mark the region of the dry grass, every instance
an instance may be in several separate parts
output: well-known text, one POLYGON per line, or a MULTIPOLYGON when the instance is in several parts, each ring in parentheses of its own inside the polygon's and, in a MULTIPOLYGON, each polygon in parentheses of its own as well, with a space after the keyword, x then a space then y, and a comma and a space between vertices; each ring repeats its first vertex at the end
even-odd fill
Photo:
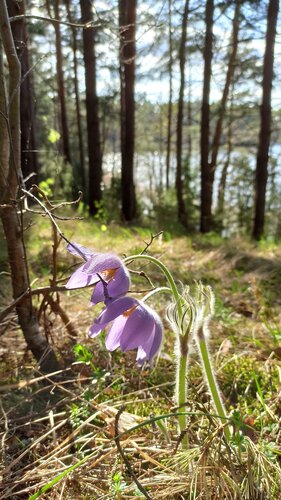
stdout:
MULTIPOLYGON (((111 355, 105 351, 102 339, 87 340, 87 331, 96 311, 88 307, 88 292, 74 292, 61 297, 61 303, 77 332, 77 338, 73 339, 57 314, 48 310, 43 325, 61 360, 63 370, 54 378, 42 379, 26 349, 13 312, 1 324, 3 334, 0 338, 1 357, 3 362, 0 412, 2 460, 1 472, 3 480, 0 499, 38 498, 55 499, 123 499, 146 498, 138 489, 138 482, 152 499, 281 499, 280 436, 281 401, 278 332, 273 326, 281 323, 280 283, 281 251, 278 247, 264 249, 239 240, 223 244, 201 239, 193 240, 182 237, 167 241, 163 238, 154 242, 151 252, 162 258, 178 280, 188 283, 199 279, 213 286, 217 299, 216 315, 211 326, 213 334, 210 344, 220 385, 230 412, 236 411, 233 422, 236 427, 236 443, 230 448, 224 440, 221 424, 213 413, 196 356, 191 358, 188 435, 190 450, 180 450, 173 399, 173 340, 167 328, 163 352, 154 371, 136 370, 133 353, 111 355), (92 352, 92 365, 75 360, 72 349, 75 342, 80 342, 92 352)), ((149 236, 144 231, 113 230, 89 239, 89 227, 85 225, 81 237, 74 236, 73 240, 104 251, 114 249, 119 255, 140 252, 149 236)), ((41 244, 49 238, 49 230, 44 226, 40 241, 29 245, 34 272, 39 273, 41 262, 49 258, 51 249, 41 244)), ((61 250, 61 272, 65 272, 76 261, 61 250)), ((156 285, 163 279, 152 266, 144 266, 144 270, 156 285)), ((136 275, 133 287, 144 290, 149 284, 136 275)), ((160 313, 164 313, 166 305, 162 296, 155 305, 160 313)), ((40 277, 35 286, 46 284, 46 278, 40 277)), ((6 293, 6 305, 10 299, 6 293)))

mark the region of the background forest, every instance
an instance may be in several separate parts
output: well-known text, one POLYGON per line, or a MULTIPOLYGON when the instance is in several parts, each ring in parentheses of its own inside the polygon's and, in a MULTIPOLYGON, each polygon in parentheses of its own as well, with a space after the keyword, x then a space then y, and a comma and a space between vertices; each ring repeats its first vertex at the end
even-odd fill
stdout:
POLYGON ((280 39, 274 36, 278 10, 277 2, 249 1, 214 2, 170 1, 143 2, 137 6, 136 2, 46 2, 8 2, 11 24, 22 69, 21 101, 22 167, 24 177, 31 176, 26 184, 45 182, 54 196, 69 200, 83 192, 83 203, 92 215, 102 214, 107 219, 130 221, 145 217, 155 220, 165 217, 173 224, 178 220, 189 230, 216 231, 228 235, 242 231, 259 239, 264 234, 271 237, 280 236, 280 39), (264 228, 264 211, 267 216, 264 228))
POLYGON ((135 499, 278 500, 281 496, 281 369, 281 306, 280 291, 281 269, 281 65, 279 0, 104 0, 0 0, 0 234, 0 353, 1 499, 135 499), (118 342, 108 338, 118 319, 123 326, 118 342), (116 318, 111 310, 122 303, 128 304, 116 318))

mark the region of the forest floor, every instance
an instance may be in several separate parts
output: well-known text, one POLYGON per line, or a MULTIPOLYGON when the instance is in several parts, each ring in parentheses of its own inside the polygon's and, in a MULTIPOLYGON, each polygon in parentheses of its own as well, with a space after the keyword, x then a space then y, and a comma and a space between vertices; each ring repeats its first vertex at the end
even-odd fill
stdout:
MULTIPOLYGON (((210 235, 205 237, 180 236, 164 233, 155 238, 147 250, 150 254, 160 258, 172 273, 176 281, 191 286, 196 280, 212 286, 216 299, 214 316, 210 324, 209 344, 214 367, 233 431, 233 439, 230 445, 225 441, 221 424, 212 407, 196 351, 191 352, 188 379, 189 391, 187 405, 189 450, 183 450, 179 441, 174 398, 175 382, 174 335, 164 317, 168 299, 165 295, 153 296, 151 303, 163 319, 165 330, 164 343, 158 361, 153 369, 139 369, 136 365, 134 351, 123 354, 118 350, 112 353, 106 352, 103 335, 92 340, 88 338, 88 331, 101 306, 89 307, 90 289, 59 293, 59 303, 64 315, 53 309, 41 294, 35 301, 41 324, 61 363, 61 373, 57 378, 43 377, 26 348, 13 311, 1 322, 0 346, 1 366, 1 395, 0 414, 2 458, 0 473, 3 479, 0 499, 126 499, 148 498, 155 499, 281 499, 281 368, 281 246, 263 243, 255 245, 241 238, 226 240, 210 235)), ((73 223, 64 222, 63 230, 69 239, 101 252, 113 251, 121 256, 142 253, 151 235, 149 229, 99 225, 86 220, 73 223)), ((51 278, 53 265, 51 228, 45 218, 27 231, 27 252, 33 289, 48 285, 51 278)), ((79 259, 67 253, 64 242, 59 247, 56 260, 57 280, 68 277, 79 259)), ((0 247, 1 281, 1 301, 4 309, 12 301, 5 264, 5 249, 0 247)), ((141 271, 158 287, 166 284, 159 270, 150 264, 129 265, 135 271, 141 271)), ((134 272, 131 289, 136 293, 152 287, 144 276, 134 272)))

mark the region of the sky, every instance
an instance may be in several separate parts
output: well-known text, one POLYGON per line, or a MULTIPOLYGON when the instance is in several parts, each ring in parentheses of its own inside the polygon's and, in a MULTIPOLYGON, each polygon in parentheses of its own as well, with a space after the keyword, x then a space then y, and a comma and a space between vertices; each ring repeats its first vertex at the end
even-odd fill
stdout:
MULTIPOLYGON (((168 75, 160 71, 163 66, 163 53, 168 50, 167 0, 147 0, 143 2, 138 2, 137 12, 138 26, 137 30, 136 89, 137 96, 144 96, 152 102, 159 103, 167 102, 169 93, 169 86, 168 75)), ((96 9, 99 13, 115 7, 109 27, 104 29, 105 38, 103 44, 98 46, 98 74, 97 85, 99 95, 106 95, 110 92, 119 91, 118 56, 118 18, 116 9, 117 0, 106 1, 102 0, 95 0, 96 9), (110 65, 117 67, 114 73, 106 67, 110 65)), ((230 38, 233 9, 229 8, 224 16, 219 10, 215 9, 214 36, 214 54, 212 67, 211 102, 219 101, 221 94, 225 78, 225 63, 221 59, 221 54, 226 52, 230 38)), ((202 50, 197 50, 195 54, 189 56, 190 41, 187 46, 186 93, 188 93, 188 86, 191 81, 191 89, 190 94, 192 100, 200 100, 202 93, 203 61, 202 50)), ((272 103, 274 107, 281 107, 281 31, 280 14, 278 24, 275 51, 275 78, 272 95, 272 103)), ((261 65, 264 51, 264 35, 266 27, 266 9, 263 17, 251 32, 244 29, 240 35, 252 37, 255 33, 255 39, 247 43, 248 49, 254 50, 259 56, 261 65)), ((202 19, 188 23, 188 38, 202 49, 204 38, 204 23, 202 19)), ((184 4, 183 0, 173 0, 175 11, 172 18, 173 26, 173 39, 179 39, 181 28, 181 14, 184 4)), ((41 47, 42 53, 46 60, 45 65, 48 72, 54 66, 55 54, 54 49, 52 27, 50 27, 50 43, 47 52, 45 45, 41 47)), ((261 99, 261 87, 248 80, 243 83, 243 90, 247 90, 250 100, 261 99)), ((175 61, 173 67, 173 100, 177 100, 179 85, 179 66, 175 53, 175 61)), ((198 4, 202 15, 205 5, 195 0, 190 0, 190 6, 193 11, 192 16, 198 17, 198 4)), ((79 84, 82 93, 85 86, 84 82, 83 67, 80 71, 81 76, 79 84)), ((33 10, 34 14, 40 14, 39 1, 37 8, 35 0, 33 10)), ((247 17, 254 15, 249 10, 245 12, 247 17)), ((71 50, 69 46, 67 56, 71 59, 71 50)), ((76 6, 79 14, 79 3, 75 0, 76 6)), ((62 32, 67 29, 62 26, 62 32)))

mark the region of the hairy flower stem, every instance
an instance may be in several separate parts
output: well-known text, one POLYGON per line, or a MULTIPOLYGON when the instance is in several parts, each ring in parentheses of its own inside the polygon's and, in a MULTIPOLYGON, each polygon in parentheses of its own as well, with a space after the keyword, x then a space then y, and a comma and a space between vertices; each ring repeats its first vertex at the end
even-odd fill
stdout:
POLYGON ((171 289, 168 287, 158 287, 153 290, 147 293, 142 299, 143 303, 144 302, 150 298, 152 296, 157 293, 161 293, 165 292, 170 294, 171 293, 171 289))
MULTIPOLYGON (((159 267, 165 276, 170 288, 170 292, 173 296, 177 309, 179 321, 180 325, 181 323, 183 315, 183 308, 184 300, 179 293, 173 277, 167 267, 158 259, 149 255, 132 255, 124 259, 125 263, 138 259, 148 261, 153 263, 159 267)), ((187 387, 186 376, 188 357, 187 356, 187 349, 181 346, 180 351, 177 369, 177 373, 176 398, 177 404, 180 409, 183 409, 186 402, 187 387)), ((187 426, 187 420, 186 415, 182 414, 178 416, 179 429, 182 434, 185 431, 187 426)), ((187 438, 185 434, 182 441, 182 447, 187 449, 188 445, 187 438)), ((179 341, 184 340, 180 337, 179 341)))
MULTIPOLYGON (((204 333, 202 327, 197 334, 197 342, 201 357, 203 367, 214 405, 216 409, 218 415, 224 424, 227 419, 225 409, 219 392, 215 375, 211 364, 210 359, 208 348, 204 333)), ((229 443, 231 439, 231 433, 228 425, 225 425, 224 430, 225 437, 229 443)))
MULTIPOLYGON (((187 394, 187 382, 186 378, 188 362, 188 354, 180 353, 178 364, 177 382, 176 395, 177 399, 177 403, 179 410, 183 412, 185 409, 184 405, 186 404, 187 394)), ((178 415, 179 428, 181 433, 184 433, 182 440, 182 448, 187 449, 188 447, 188 440, 186 432, 187 424, 187 418, 185 414, 178 415)))

